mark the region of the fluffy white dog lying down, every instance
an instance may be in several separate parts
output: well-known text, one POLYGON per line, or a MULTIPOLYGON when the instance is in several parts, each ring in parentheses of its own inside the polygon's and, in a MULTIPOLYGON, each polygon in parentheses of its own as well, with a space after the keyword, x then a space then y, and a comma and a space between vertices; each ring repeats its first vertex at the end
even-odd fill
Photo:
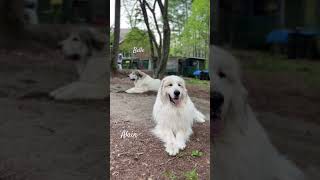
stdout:
POLYGON ((134 81, 134 87, 129 89, 124 92, 129 93, 143 93, 149 91, 155 91, 157 92, 160 86, 160 82, 162 82, 158 79, 154 79, 145 73, 139 70, 135 70, 131 72, 133 73, 128 74, 131 81, 134 81))
POLYGON ((74 61, 79 75, 79 79, 78 80, 67 85, 57 89, 51 92, 50 95, 55 99, 61 100, 84 99, 102 99, 106 97, 108 93, 107 81, 109 77, 108 70, 108 64, 105 57, 105 52, 103 51, 105 43, 104 38, 100 37, 98 33, 91 29, 82 29, 77 32, 72 33, 67 39, 61 42, 62 51, 68 61, 69 60, 74 61))
POLYGON ((201 122, 205 122, 205 116, 195 108, 195 107, 188 95, 184 80, 177 76, 167 76, 162 80, 156 99, 153 109, 153 118, 156 123, 156 125, 152 132, 163 142, 167 153, 174 156, 181 150, 182 150, 186 147, 186 143, 192 133, 192 125, 194 121, 201 122))
POLYGON ((301 180, 305 179, 303 173, 290 161, 280 155, 270 141, 264 129, 257 120, 247 101, 247 93, 240 79, 239 67, 234 57, 225 51, 212 45, 210 48, 212 63, 210 65, 211 73, 210 75, 213 81, 213 90, 212 94, 213 106, 213 116, 213 126, 221 125, 213 129, 221 129, 214 139, 213 150, 213 178, 219 180, 301 180))

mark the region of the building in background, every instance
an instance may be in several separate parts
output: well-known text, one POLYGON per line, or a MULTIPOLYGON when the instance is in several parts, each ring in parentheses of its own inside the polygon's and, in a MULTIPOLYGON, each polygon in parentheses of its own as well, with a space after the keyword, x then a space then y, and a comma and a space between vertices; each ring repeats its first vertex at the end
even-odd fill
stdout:
POLYGON ((265 39, 267 34, 276 29, 294 29, 298 27, 309 30, 315 31, 319 31, 320 27, 320 0, 216 0, 214 6, 214 19, 213 23, 216 25, 214 37, 217 37, 218 41, 217 43, 226 43, 233 47, 261 47, 266 44, 265 39))
MULTIPOLYGON (((142 47, 138 46, 136 41, 141 41, 141 38, 133 42, 129 43, 129 49, 126 44, 126 48, 121 48, 124 43, 127 43, 128 39, 126 39, 127 35, 131 32, 131 29, 120 29, 120 51, 123 55, 123 59, 122 64, 123 69, 138 69, 152 71, 153 69, 153 65, 151 57, 150 49, 143 49, 147 47, 142 47)), ((194 77, 193 73, 197 70, 206 70, 206 59, 198 57, 169 57, 167 64, 167 69, 166 67, 167 74, 172 74, 185 76, 190 77, 194 77)))

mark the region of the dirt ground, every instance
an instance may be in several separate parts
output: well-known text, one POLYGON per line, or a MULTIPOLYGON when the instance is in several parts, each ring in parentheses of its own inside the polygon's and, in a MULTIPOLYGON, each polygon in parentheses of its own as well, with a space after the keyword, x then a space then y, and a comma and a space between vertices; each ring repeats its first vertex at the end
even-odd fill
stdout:
MULTIPOLYGON (((122 92, 133 85, 126 76, 112 78, 110 89, 110 100, 111 134, 110 138, 111 147, 110 151, 111 167, 111 179, 169 179, 169 173, 179 179, 185 179, 184 175, 187 171, 191 171, 194 167, 199 175, 199 179, 209 179, 210 158, 209 127, 209 121, 202 124, 196 123, 193 129, 194 133, 190 139, 185 150, 181 152, 175 157, 171 157, 165 152, 163 144, 157 138, 151 134, 150 130, 154 127, 151 117, 153 105, 156 97, 156 93, 134 94, 127 94, 122 92), (137 133, 137 137, 133 137, 121 138, 121 134, 125 129, 130 133, 137 133), (204 153, 201 157, 191 157, 192 150, 198 150, 204 153)), ((197 91, 196 87, 188 86, 191 98, 199 110, 209 117, 210 104, 208 96, 208 92, 200 91, 204 94, 200 94, 194 95, 197 91)))
MULTIPOLYGON (((0 49, 0 178, 3 173, 3 167, 10 169, 6 173, 17 173, 18 177, 24 175, 29 179, 35 180, 39 179, 54 180, 66 179, 71 180, 104 179, 105 171, 106 135, 108 131, 105 126, 108 101, 75 101, 69 102, 55 101, 47 97, 47 93, 75 79, 75 70, 71 62, 64 61, 59 52, 51 49, 46 49, 40 46, 36 49, 29 49, 10 51, 0 49)), ((111 145, 110 149, 111 167, 110 173, 113 179, 165 179, 168 173, 174 174, 179 179, 184 179, 184 173, 195 168, 201 180, 209 178, 209 123, 194 125, 194 132, 186 149, 178 157, 170 157, 165 153, 162 143, 150 134, 150 130, 154 125, 151 119, 151 113, 156 93, 149 93, 137 95, 132 95, 120 93, 133 85, 125 76, 112 78, 110 95, 111 106, 111 145), (138 133, 137 138, 119 138, 124 130, 138 133), (200 157, 194 157, 190 155, 193 150, 200 150, 204 154, 200 157)), ((244 69, 244 81, 249 93, 249 101, 274 143, 284 155, 293 160, 302 168, 315 167, 320 168, 320 121, 319 117, 320 97, 319 89, 307 87, 300 76, 286 73, 261 73, 248 69, 244 69)), ((207 115, 209 111, 209 94, 198 86, 191 86, 189 90, 190 95, 198 108, 207 115)), ((252 58, 241 57, 241 63, 251 63, 252 58)))
MULTIPOLYGON (((257 53, 245 51, 239 51, 234 54, 238 57, 243 68, 243 80, 249 94, 249 102, 253 107, 256 112, 258 118, 266 129, 273 143, 277 146, 281 153, 297 163, 300 167, 306 170, 313 167, 319 170, 320 168, 320 92, 319 85, 308 86, 300 73, 288 72, 268 72, 258 71, 254 69, 244 68, 246 64, 251 64, 256 63, 257 53)), ((320 63, 320 60, 315 60, 311 62, 308 60, 298 60, 307 63, 320 63)))
POLYGON ((72 180, 105 179, 106 165, 105 161, 106 141, 105 142, 107 130, 105 129, 107 101, 87 101, 59 102, 48 98, 47 93, 75 79, 75 70, 72 63, 65 61, 57 51, 40 47, 36 49, 12 50, 0 50, 0 153, 0 180, 10 174, 18 178, 23 176, 27 179, 38 180, 58 180, 65 179, 72 180))
MULTIPOLYGON (((187 147, 186 152, 182 157, 173 158, 168 156, 165 152, 161 143, 151 135, 150 130, 154 125, 151 120, 152 105, 155 99, 155 93, 151 93, 136 95, 125 94, 120 92, 127 89, 133 85, 125 76, 113 78, 111 82, 111 167, 111 174, 112 179, 149 179, 168 179, 166 175, 168 171, 174 172, 178 179, 184 179, 183 173, 191 169, 195 166, 199 174, 199 179, 209 179, 209 149, 208 145, 209 141, 207 123, 204 127, 200 124, 196 124, 194 128, 195 133, 187 147), (138 138, 132 138, 120 139, 122 130, 127 130, 130 132, 138 132, 138 138), (188 156, 194 148, 205 152, 205 156, 197 159, 188 156), (197 141, 201 136, 201 141, 197 141), (202 131, 205 127, 206 131, 202 131)), ((243 81, 249 93, 249 101, 256 113, 258 120, 262 123, 274 144, 284 156, 293 161, 307 173, 312 168, 320 169, 320 121, 319 117, 320 97, 319 89, 311 88, 306 85, 303 79, 299 74, 295 74, 283 72, 271 73, 266 73, 244 68, 243 71, 243 81)), ((193 86, 190 91, 191 96, 201 110, 208 113, 208 109, 201 109, 208 104, 203 104, 209 97, 208 92, 196 86, 193 86), (203 100, 197 102, 198 98, 203 100)), ((240 57, 241 64, 250 63, 254 63, 254 57, 250 57, 251 53, 245 52, 240 57)))

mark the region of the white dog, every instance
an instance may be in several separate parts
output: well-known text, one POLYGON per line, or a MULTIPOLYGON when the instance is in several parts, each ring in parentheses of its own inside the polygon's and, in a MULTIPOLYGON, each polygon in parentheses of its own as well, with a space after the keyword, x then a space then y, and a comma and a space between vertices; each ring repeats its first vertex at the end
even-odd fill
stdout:
POLYGON ((98 36, 98 33, 91 29, 81 29, 80 31, 72 33, 67 39, 61 42, 62 49, 63 53, 68 60, 75 62, 76 66, 79 76, 78 80, 60 88, 53 91, 49 94, 54 98, 60 100, 83 99, 101 99, 105 98, 108 94, 108 84, 107 84, 109 76, 108 71, 108 64, 103 50, 105 43, 104 38, 98 36))
POLYGON ((149 91, 155 91, 157 92, 160 86, 160 82, 162 82, 158 79, 154 79, 145 73, 139 70, 136 70, 129 74, 129 77, 131 81, 134 81, 134 87, 129 89, 124 92, 129 93, 143 93, 149 91))
POLYGON ((205 122, 205 116, 195 108, 195 107, 188 95, 184 80, 177 76, 168 76, 163 79, 157 95, 156 101, 153 108, 153 118, 156 123, 156 127, 153 129, 153 133, 161 140, 163 141, 166 149, 166 152, 170 155, 175 155, 186 147, 186 143, 192 133, 192 125, 194 121, 201 122, 205 122))
POLYGON ((37 12, 38 4, 38 0, 24 0, 24 19, 27 24, 38 24, 38 17, 37 12))
MULTIPOLYGON (((247 101, 247 93, 241 82, 240 77, 239 68, 234 57, 225 51, 212 45, 210 49, 212 63, 210 65, 211 78, 213 81, 213 90, 212 94, 213 108, 213 126, 221 125, 214 128, 221 130, 214 139, 213 150, 213 178, 219 180, 300 180, 304 179, 304 174, 290 161, 280 155, 270 141, 265 131, 256 118, 247 101)), ((215 134, 217 132, 211 132, 215 134)))

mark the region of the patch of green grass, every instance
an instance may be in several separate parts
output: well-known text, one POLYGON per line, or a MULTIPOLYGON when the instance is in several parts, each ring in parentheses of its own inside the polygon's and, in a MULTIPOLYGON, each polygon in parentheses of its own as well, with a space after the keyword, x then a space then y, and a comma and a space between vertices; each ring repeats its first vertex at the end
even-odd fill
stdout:
POLYGON ((184 172, 184 176, 186 177, 186 180, 198 180, 198 174, 196 170, 196 168, 192 169, 194 170, 188 171, 185 173, 184 172))
POLYGON ((193 150, 191 154, 192 157, 201 157, 203 154, 204 153, 198 150, 193 150))
MULTIPOLYGON (((300 60, 290 60, 286 58, 283 56, 278 56, 260 53, 256 56, 255 60, 244 64, 245 65, 244 67, 249 69, 265 71, 272 72, 308 72, 316 70, 313 63, 300 60)), ((320 64, 316 63, 316 66, 317 64, 319 69, 320 65, 320 64)))
POLYGON ((177 178, 177 177, 174 173, 173 171, 165 171, 164 173, 165 174, 163 175, 171 180, 176 180, 177 178))
MULTIPOLYGON (((240 55, 243 60, 241 63, 243 68, 246 70, 250 70, 257 71, 262 73, 266 73, 283 72, 291 74, 296 74, 304 78, 306 84, 311 87, 320 87, 320 61, 313 61, 302 59, 289 59, 285 56, 281 55, 274 55, 269 53, 263 52, 255 52, 248 55, 248 59, 252 59, 247 61, 245 55, 240 55)), ((237 56, 238 53, 234 54, 237 56)))
POLYGON ((210 86, 210 81, 196 79, 194 78, 185 78, 186 83, 188 86, 188 84, 193 85, 202 86, 200 87, 209 88, 210 86))

